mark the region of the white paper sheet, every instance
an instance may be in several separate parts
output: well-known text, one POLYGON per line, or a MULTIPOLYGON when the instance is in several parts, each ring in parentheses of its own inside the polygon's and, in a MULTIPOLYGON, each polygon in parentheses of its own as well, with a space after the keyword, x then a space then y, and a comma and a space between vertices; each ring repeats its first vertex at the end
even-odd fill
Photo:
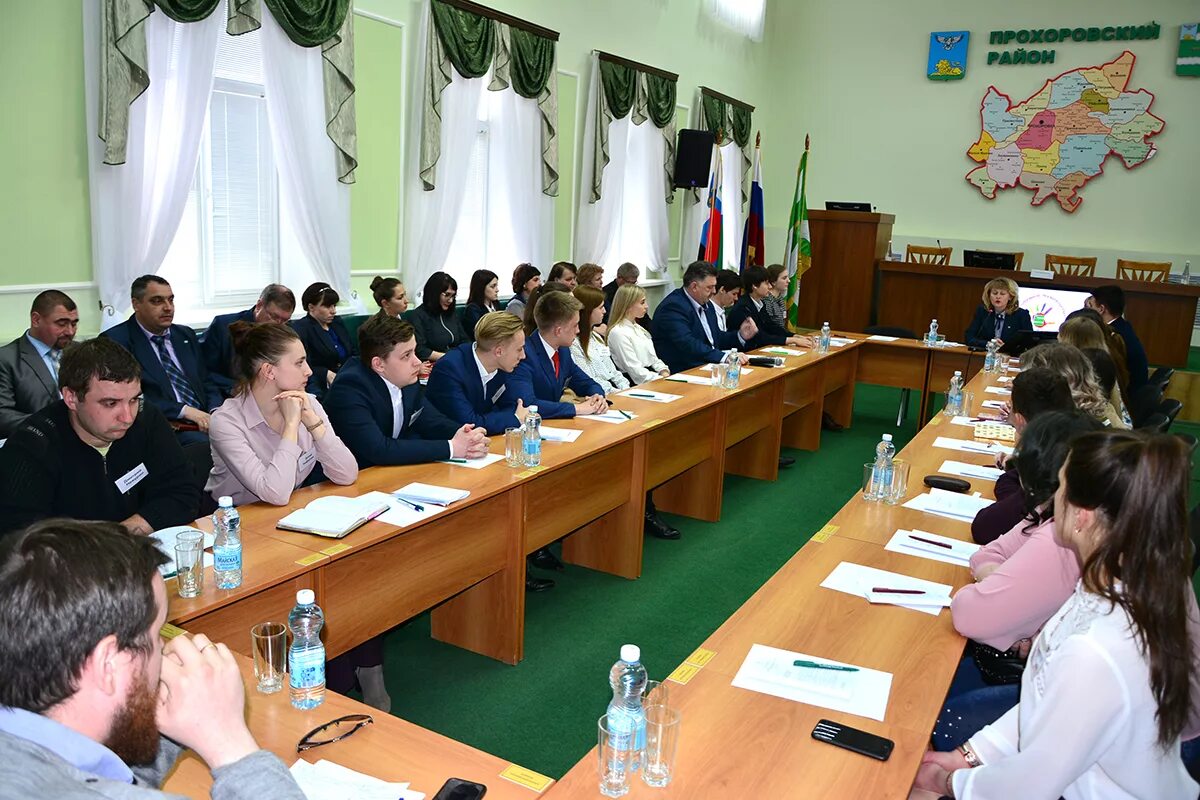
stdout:
POLYGON ((816 706, 883 721, 893 677, 891 673, 860 667, 856 673, 797 667, 792 664, 797 659, 842 666, 855 666, 798 652, 791 652, 755 643, 732 682, 733 686, 816 706))
POLYGON ((152 532, 149 537, 156 539, 159 550, 170 560, 159 566, 159 573, 165 578, 176 574, 177 570, 175 562, 175 547, 177 543, 176 537, 179 533, 187 531, 194 531, 203 533, 202 558, 204 566, 212 566, 214 562, 214 557, 210 550, 214 543, 214 535, 186 525, 172 526, 152 532))
POLYGON ((1018 373, 1021 371, 1019 367, 1014 365, 1010 365, 1005 367, 1006 372, 1018 373))
POLYGON ((938 535, 915 529, 911 531, 901 529, 897 531, 885 546, 885 550, 924 558, 965 567, 969 567, 970 557, 980 549, 979 545, 938 535), (922 542, 912 538, 914 536, 951 545, 948 549, 922 542))
POLYGON ((891 342, 898 341, 899 337, 888 336, 880 335, 872 335, 868 337, 868 339, 874 341, 891 342))
POLYGON ((928 493, 919 495, 904 503, 903 507, 917 510, 961 521, 971 522, 979 511, 996 502, 976 495, 969 495, 933 488, 928 493))
POLYGON ((1015 379, 1011 376, 1001 376, 996 379, 998 383, 1010 383, 1015 379))
POLYGON ((578 429, 570 429, 541 425, 539 429, 543 440, 555 442, 573 442, 577 440, 583 431, 578 429))
POLYGON ((1005 409, 1006 405, 1005 401, 995 400, 984 400, 981 405, 982 408, 999 410, 1003 411, 1005 409))
POLYGON ((996 394, 1004 396, 1011 396, 1012 392, 1010 389, 994 386, 989 386, 984 389, 986 393, 996 394))
POLYGON ((472 469, 481 469, 504 459, 504 454, 493 454, 489 453, 479 458, 473 459, 467 459, 464 463, 457 461, 444 460, 439 462, 472 469))
POLYGON ((1003 420, 998 416, 994 417, 990 417, 986 415, 982 415, 978 417, 956 416, 952 418, 951 423, 958 425, 966 426, 974 428, 977 424, 986 423, 1003 423, 1003 420))
POLYGON ((454 502, 464 499, 469 496, 470 491, 449 487, 444 487, 414 482, 408 484, 393 492, 397 496, 421 504, 431 504, 443 506, 447 506, 454 502))
POLYGON ((792 356, 801 356, 806 355, 807 351, 796 350, 777 346, 768 347, 762 348, 762 352, 775 355, 792 356))
POLYGON ((712 381, 710 376, 698 376, 681 373, 677 373, 669 376, 664 380, 674 382, 680 382, 705 386, 713 386, 712 381))
POLYGON ((953 475, 983 480, 994 481, 1003 474, 1003 470, 994 467, 977 465, 951 460, 945 460, 938 469, 938 472, 953 475))
POLYGON ((397 527, 405 527, 442 512, 445 508, 435 505, 417 504, 423 506, 423 510, 419 511, 390 494, 383 492, 378 491, 365 494, 363 498, 370 498, 388 503, 389 510, 380 515, 376 520, 397 527))
MULTIPOLYGON (((870 600, 872 588, 911 589, 925 591, 930 598, 945 598, 948 606, 951 586, 849 562, 841 562, 819 586, 870 600)), ((914 604, 904 602, 907 598, 903 595, 886 595, 881 598, 889 604, 937 616, 944 605, 914 604)))
POLYGON ((658 392, 639 387, 635 387, 617 394, 635 399, 661 403, 669 403, 682 398, 680 395, 658 392))
POLYGON ((587 420, 598 421, 613 424, 619 424, 627 422, 638 417, 637 413, 629 412, 622 412, 614 410, 609 410, 603 414, 581 415, 574 418, 577 420, 587 420))
POLYGON ((851 344, 854 340, 852 339, 836 337, 831 337, 830 342, 831 346, 836 347, 842 347, 846 345, 851 344))
POLYGON ((290 768, 291 774, 308 800, 424 800, 426 794, 409 789, 410 783, 389 783, 326 760, 320 760, 313 765, 299 758, 290 768))
POLYGON ((964 439, 958 439, 947 437, 937 437, 933 446, 942 448, 993 456, 999 453, 1010 455, 1014 452, 1014 448, 1009 446, 996 443, 987 443, 964 439))

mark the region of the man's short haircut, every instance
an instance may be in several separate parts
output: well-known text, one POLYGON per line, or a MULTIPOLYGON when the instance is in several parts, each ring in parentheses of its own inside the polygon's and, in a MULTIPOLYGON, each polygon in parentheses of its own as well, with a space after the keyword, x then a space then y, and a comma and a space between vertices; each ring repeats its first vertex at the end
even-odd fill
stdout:
MULTIPOLYGON (((749 295, 753 287, 765 282, 769 282, 767 271, 763 266, 750 266, 741 274, 743 290, 749 295)), ((720 281, 720 275, 718 278, 718 286, 720 281)))
POLYGON ((49 289, 41 292, 35 297, 31 306, 31 312, 44 316, 50 315, 58 306, 62 306, 68 312, 77 310, 77 305, 66 293, 53 289, 49 289))
POLYGON ((538 329, 550 329, 557 325, 569 323, 576 318, 583 305, 571 293, 562 291, 544 292, 539 298, 534 311, 534 319, 538 329))
POLYGON ((157 631, 150 630, 158 613, 152 579, 159 566, 167 561, 153 538, 130 533, 119 523, 51 519, 37 522, 24 531, 0 540, 0 595, 6 604, 0 622, 0 704, 41 714, 75 695, 87 659, 104 637, 115 636, 119 649, 146 656, 157 644, 157 631))
POLYGON ((131 285, 131 298, 139 301, 143 299, 150 283, 157 283, 169 286, 169 281, 156 275, 146 274, 134 279, 131 285))
POLYGON ((638 266, 630 262, 625 262, 618 267, 616 273, 616 277, 627 282, 636 282, 640 275, 640 270, 638 266))
POLYGON ((738 273, 732 270, 726 269, 722 269, 717 271, 717 291, 728 291, 742 287, 742 276, 738 273))
POLYGON ((396 345, 411 340, 415 334, 413 326, 405 320, 385 315, 372 315, 358 328, 358 338, 360 357, 363 364, 369 368, 374 357, 386 358, 396 345))
POLYGON ((1116 285, 1103 285, 1093 289, 1091 294, 1097 303, 1104 306, 1110 314, 1119 317, 1123 315, 1125 310, 1125 297, 1122 288, 1116 285))
POLYGON ((475 326, 474 333, 477 344, 484 349, 489 349, 507 341, 523 330, 522 320, 514 315, 504 311, 496 311, 484 314, 475 326))
POLYGON ((1012 404, 1014 412, 1021 414, 1028 423, 1041 414, 1050 411, 1070 412, 1076 409, 1068 382, 1065 377, 1047 368, 1037 367, 1028 369, 1018 374, 1012 384, 1012 404))
POLYGON ((109 337, 97 337, 69 347, 63 352, 58 375, 60 389, 71 389, 81 401, 85 398, 91 379, 121 383, 128 383, 140 379, 141 368, 134 356, 109 337))
POLYGON ((685 288, 694 282, 703 282, 709 277, 715 277, 717 273, 716 268, 711 263, 704 261, 695 261, 690 264, 684 273, 682 281, 685 288))
POLYGON ((258 300, 264 305, 272 305, 282 310, 295 311, 296 301, 294 293, 287 287, 281 284, 272 283, 263 288, 258 300))

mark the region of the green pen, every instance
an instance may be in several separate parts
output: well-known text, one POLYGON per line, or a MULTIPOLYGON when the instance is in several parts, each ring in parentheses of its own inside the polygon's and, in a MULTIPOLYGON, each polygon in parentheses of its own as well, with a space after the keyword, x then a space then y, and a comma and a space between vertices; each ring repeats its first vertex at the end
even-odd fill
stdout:
POLYGON ((450 463, 463 464, 468 463, 468 459, 458 458, 451 458, 446 460, 450 463))
POLYGON ((632 416, 626 412, 618 409, 618 413, 622 414, 625 418, 631 420, 632 416))
POLYGON ((641 393, 632 393, 632 392, 627 395, 633 397, 643 398, 654 399, 655 396, 653 395, 641 393))
POLYGON ((793 665, 797 667, 801 667, 846 672, 854 672, 861 671, 856 667, 828 664, 804 660, 794 660, 793 665))

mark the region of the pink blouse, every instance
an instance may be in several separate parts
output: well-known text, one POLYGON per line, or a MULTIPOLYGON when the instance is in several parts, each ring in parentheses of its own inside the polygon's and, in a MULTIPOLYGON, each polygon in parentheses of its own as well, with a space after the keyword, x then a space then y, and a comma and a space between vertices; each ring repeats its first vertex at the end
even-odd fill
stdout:
POLYGON ((268 425, 251 393, 245 392, 228 400, 212 413, 209 433, 213 458, 213 467, 205 488, 215 498, 225 495, 231 496, 235 505, 260 501, 275 505, 286 505, 293 490, 305 481, 319 460, 327 478, 340 485, 353 484, 359 474, 355 457, 334 432, 322 407, 315 398, 309 398, 313 410, 325 423, 325 434, 317 441, 302 424, 298 427, 298 444, 285 440, 268 425))

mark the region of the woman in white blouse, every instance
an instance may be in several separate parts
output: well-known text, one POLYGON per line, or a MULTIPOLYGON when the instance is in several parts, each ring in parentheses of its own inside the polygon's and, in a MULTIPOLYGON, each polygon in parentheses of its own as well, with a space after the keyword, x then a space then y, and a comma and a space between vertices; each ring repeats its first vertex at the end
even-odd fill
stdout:
POLYGON ((961 799, 1060 798, 1067 800, 1157 800, 1197 798, 1200 787, 1189 775, 1180 757, 1180 741, 1196 735, 1198 690, 1190 685, 1195 662, 1189 626, 1198 612, 1190 582, 1191 548, 1188 532, 1187 498, 1190 466, 1185 446, 1175 437, 1108 430, 1076 438, 1061 472, 1055 501, 1056 539, 1075 552, 1083 574, 1073 593, 1035 639, 1022 680, 1020 703, 995 723, 980 730, 955 752, 926 754, 910 798, 952 797, 961 799))
POLYGON ((595 326, 603 321, 604 313, 604 295, 602 291, 589 286, 576 285, 572 293, 582 304, 579 319, 579 334, 570 347, 571 356, 575 364, 602 387, 606 395, 630 388, 629 380, 618 370, 603 337, 595 330, 595 326))
POLYGON ((636 285, 626 285, 619 288, 615 294, 609 318, 608 344, 615 364, 637 385, 669 375, 668 366, 657 356, 650 333, 636 321, 649 313, 644 289, 636 285))

